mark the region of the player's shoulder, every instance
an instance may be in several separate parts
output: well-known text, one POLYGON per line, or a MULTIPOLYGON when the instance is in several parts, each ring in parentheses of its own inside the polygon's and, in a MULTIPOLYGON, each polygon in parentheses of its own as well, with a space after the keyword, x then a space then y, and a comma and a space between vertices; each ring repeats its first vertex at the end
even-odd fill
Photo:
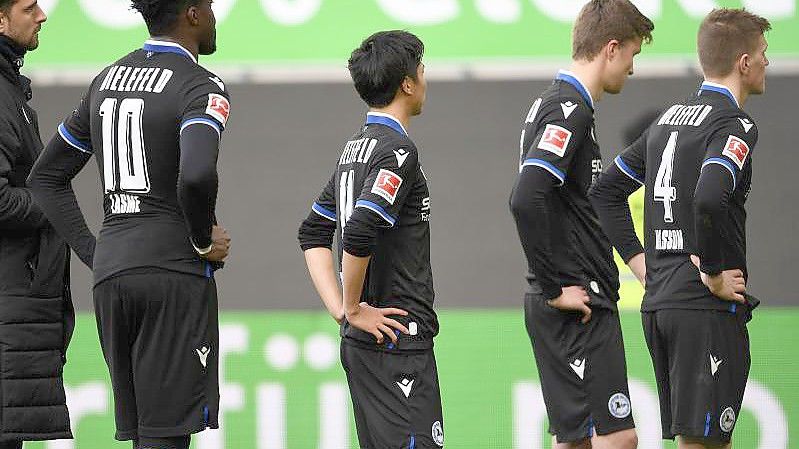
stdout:
POLYGON ((538 112, 540 120, 545 122, 560 121, 572 124, 576 126, 589 124, 593 118, 593 111, 583 98, 573 89, 567 88, 563 82, 556 82, 549 88, 543 92, 540 98, 541 101, 538 112))
MULTIPOLYGON (((182 75, 184 78, 184 84, 187 89, 195 89, 199 88, 208 91, 208 93, 215 93, 223 95, 229 98, 227 86, 220 76, 200 65, 195 63, 192 63, 186 66, 182 75)), ((188 63, 192 62, 187 60, 188 63)))
POLYGON ((732 105, 725 107, 720 107, 711 113, 711 119, 710 124, 713 130, 717 132, 722 132, 737 135, 749 141, 756 141, 758 133, 757 125, 754 119, 745 111, 739 107, 732 105))

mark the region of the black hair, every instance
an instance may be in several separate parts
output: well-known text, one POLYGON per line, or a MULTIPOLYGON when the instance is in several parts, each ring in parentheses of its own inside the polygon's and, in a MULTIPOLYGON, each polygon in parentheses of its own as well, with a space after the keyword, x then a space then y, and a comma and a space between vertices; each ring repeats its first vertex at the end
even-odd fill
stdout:
POLYGON ((0 0, 0 11, 7 13, 9 9, 16 1, 17 0, 0 0))
POLYGON ((424 51, 424 45, 418 37, 406 31, 398 30, 377 32, 364 40, 359 47, 353 51, 348 62, 348 66, 355 88, 362 99, 371 107, 384 107, 392 102, 403 80, 407 76, 415 80, 417 75, 417 70, 421 62, 424 51))
POLYGON ((163 35, 172 31, 175 26, 180 13, 184 12, 189 6, 194 6, 198 4, 200 0, 131 0, 131 7, 141 14, 147 26, 149 33, 153 36, 163 35))

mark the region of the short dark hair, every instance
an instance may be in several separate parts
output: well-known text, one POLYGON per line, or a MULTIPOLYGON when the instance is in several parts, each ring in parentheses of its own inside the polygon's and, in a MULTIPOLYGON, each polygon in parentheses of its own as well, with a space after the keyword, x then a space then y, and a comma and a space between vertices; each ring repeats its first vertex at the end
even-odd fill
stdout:
POLYGON ((384 107, 392 102, 402 82, 406 76, 416 79, 417 71, 422 59, 424 51, 424 45, 418 37, 406 31, 398 30, 377 32, 364 40, 359 47, 352 52, 348 62, 348 66, 355 88, 362 99, 371 107, 384 107))
POLYGON ((9 8, 17 1, 15 0, 0 0, 0 11, 7 13, 9 8))
POLYGON ((769 21, 744 9, 721 8, 712 10, 705 18, 699 28, 697 42, 700 64, 706 76, 726 76, 732 71, 738 58, 744 54, 756 52, 760 36, 771 29, 771 25, 769 21))
POLYGON ((641 38, 644 43, 651 43, 654 26, 653 22, 639 11, 637 7, 628 0, 591 0, 581 10, 574 24, 572 38, 572 56, 575 61, 583 59, 591 61, 602 49, 608 42, 615 39, 622 43, 635 38, 641 38))
POLYGON ((194 6, 198 4, 200 0, 132 0, 131 7, 142 15, 150 34, 154 36, 165 34, 173 30, 175 26, 180 13, 184 11, 190 6, 194 6))

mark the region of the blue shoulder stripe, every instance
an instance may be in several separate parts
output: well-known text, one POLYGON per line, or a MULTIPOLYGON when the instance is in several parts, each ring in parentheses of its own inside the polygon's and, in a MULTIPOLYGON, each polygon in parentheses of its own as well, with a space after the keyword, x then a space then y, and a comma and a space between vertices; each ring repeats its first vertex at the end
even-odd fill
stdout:
POLYGON ((314 202, 312 206, 312 211, 313 211, 324 218, 328 219, 335 222, 337 218, 335 213, 322 206, 315 202, 314 202))
POLYGON ((619 154, 614 160, 615 165, 626 175, 630 178, 642 185, 644 185, 644 178, 637 173, 626 164, 619 154))
POLYGON ((358 208, 365 208, 372 211, 376 213, 387 222, 393 227, 396 221, 385 209, 384 209, 379 205, 373 202, 366 200, 357 200, 355 207, 358 208))
POLYGON ((522 167, 531 166, 536 166, 542 168, 547 171, 554 176, 560 181, 560 185, 565 184, 566 174, 562 171, 549 162, 541 159, 533 158, 528 158, 522 163, 522 167))
POLYGON ((80 151, 88 154, 92 154, 91 147, 86 143, 82 142, 71 134, 62 122, 58 127, 58 133, 64 141, 74 148, 80 151))

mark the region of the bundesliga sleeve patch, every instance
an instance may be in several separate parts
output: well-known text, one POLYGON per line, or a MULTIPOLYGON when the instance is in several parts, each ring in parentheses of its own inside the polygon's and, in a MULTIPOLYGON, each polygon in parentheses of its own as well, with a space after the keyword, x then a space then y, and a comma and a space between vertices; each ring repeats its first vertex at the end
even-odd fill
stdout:
POLYGON ((548 151, 560 157, 563 157, 568 146, 569 141, 572 135, 572 132, 562 127, 556 125, 548 124, 545 129, 537 148, 543 150, 548 151))
POLYGON ((722 155, 726 156, 732 160, 737 165, 739 169, 742 169, 746 159, 750 151, 750 149, 745 141, 737 137, 730 135, 723 151, 722 155))
POLYGON ((381 169, 379 172, 371 191, 371 192, 380 196, 393 205, 400 187, 403 181, 403 179, 395 173, 389 170, 381 169))
POLYGON ((230 110, 230 104, 226 97, 219 94, 209 93, 208 96, 208 104, 205 113, 209 115, 218 121, 224 126, 228 118, 230 110))

